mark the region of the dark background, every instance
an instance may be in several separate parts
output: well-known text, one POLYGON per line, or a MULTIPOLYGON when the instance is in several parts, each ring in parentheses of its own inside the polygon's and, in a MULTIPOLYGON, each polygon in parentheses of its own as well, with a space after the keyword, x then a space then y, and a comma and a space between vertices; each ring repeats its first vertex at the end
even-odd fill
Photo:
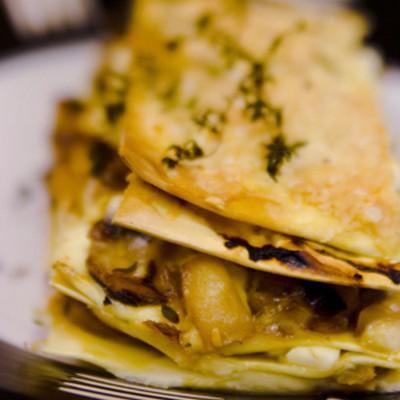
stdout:
MULTIPOLYGON (((90 23, 82 28, 58 33, 52 32, 51 35, 22 41, 15 32, 9 19, 2 0, 0 0, 0 59, 24 50, 31 50, 40 47, 68 41, 78 40, 86 37, 103 35, 106 32, 117 32, 123 29, 126 24, 130 14, 129 9, 130 3, 135 0, 97 0, 98 8, 96 15, 90 23)), ((61 0, 52 0, 56 2, 61 0)))
POLYGON ((366 14, 371 22, 371 32, 367 41, 373 44, 380 49, 387 62, 395 62, 400 65, 400 0, 357 0, 353 2, 354 6, 366 14))
MULTIPOLYGON (((387 62, 395 62, 400 64, 400 0, 352 0, 353 6, 366 14, 371 22, 371 32, 367 41, 380 49, 387 62)), ((103 10, 103 19, 97 24, 87 27, 83 30, 78 32, 69 33, 68 35, 61 35, 56 40, 73 40, 80 37, 97 34, 106 28, 115 30, 117 28, 123 26, 123 22, 129 13, 126 11, 128 0, 98 0, 103 10)), ((6 56, 21 48, 20 43, 13 31, 3 10, 1 0, 0 1, 0 56, 6 56)), ((54 38, 51 39, 45 38, 39 41, 24 45, 24 48, 32 48, 32 47, 54 43, 54 38)))

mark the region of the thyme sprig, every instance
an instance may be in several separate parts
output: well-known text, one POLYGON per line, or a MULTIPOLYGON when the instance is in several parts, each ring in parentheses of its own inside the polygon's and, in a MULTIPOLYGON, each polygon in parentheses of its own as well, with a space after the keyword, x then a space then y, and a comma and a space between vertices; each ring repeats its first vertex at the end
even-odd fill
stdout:
POLYGON ((272 120, 280 132, 283 124, 283 117, 282 110, 278 107, 272 104, 265 92, 265 85, 274 80, 270 71, 270 63, 273 58, 289 36, 305 29, 305 22, 299 22, 291 29, 275 37, 271 43, 266 53, 265 59, 262 61, 246 57, 251 64, 249 73, 239 85, 239 90, 244 94, 246 102, 245 111, 248 111, 251 121, 257 121, 261 119, 272 120))
MULTIPOLYGON (((266 144, 267 156, 267 163, 266 170, 273 180, 276 180, 284 163, 290 160, 305 143, 301 141, 291 144, 287 143, 284 134, 284 114, 281 108, 272 102, 268 94, 268 83, 275 82, 271 72, 271 62, 288 38, 295 33, 303 31, 306 26, 304 22, 297 23, 290 29, 275 37, 263 57, 257 58, 239 45, 236 40, 229 35, 216 29, 214 25, 214 16, 210 14, 203 14, 196 20, 195 27, 198 34, 204 35, 219 48, 228 67, 238 59, 244 60, 249 63, 249 71, 239 84, 238 89, 242 95, 245 102, 244 112, 249 118, 251 122, 263 121, 272 125, 271 128, 274 135, 270 143, 266 144)), ((171 145, 167 150, 166 156, 162 158, 162 163, 170 169, 175 168, 181 161, 192 160, 202 157, 204 153, 200 146, 192 139, 182 145, 171 145)), ((226 121, 225 113, 208 110, 192 115, 193 122, 202 128, 206 128, 213 133, 220 133, 226 121)), ((179 41, 172 41, 165 43, 168 51, 175 51, 180 45, 179 41)), ((176 97, 176 85, 165 92, 166 99, 176 97)))
POLYGON ((267 151, 267 167, 266 169, 271 178, 276 181, 279 174, 282 166, 286 161, 290 161, 297 151, 307 143, 300 141, 296 142, 290 145, 286 143, 285 137, 281 134, 279 134, 274 137, 270 143, 266 145, 267 151))
POLYGON ((218 135, 221 131, 226 121, 226 115, 222 112, 213 111, 208 109, 202 113, 197 114, 193 115, 193 120, 199 127, 207 129, 211 132, 218 135))
POLYGON ((165 49, 171 52, 178 50, 183 43, 183 39, 184 40, 182 36, 178 36, 176 37, 171 39, 165 42, 165 49))
POLYGON ((108 104, 105 107, 105 112, 108 119, 111 124, 115 124, 118 120, 123 114, 125 110, 125 102, 122 101, 114 103, 108 104))
POLYGON ((306 142, 297 142, 290 145, 286 143, 284 132, 284 115, 281 108, 273 104, 269 98, 266 88, 266 84, 274 81, 270 69, 270 63, 273 58, 289 36, 297 32, 304 30, 305 24, 301 21, 291 29, 277 36, 272 42, 268 48, 264 62, 257 60, 253 60, 248 74, 240 84, 239 89, 246 101, 245 111, 249 114, 251 121, 255 122, 259 120, 263 120, 273 124, 276 134, 270 143, 266 145, 267 151, 267 164, 266 171, 275 182, 284 163, 288 161, 297 153, 298 149, 304 146, 306 142))
POLYGON ((306 29, 307 25, 308 24, 304 21, 298 21, 292 28, 282 33, 274 38, 269 47, 267 51, 267 55, 266 58, 269 59, 274 56, 284 43, 284 41, 288 39, 291 35, 302 32, 306 29))
POLYGON ((213 18, 212 14, 208 13, 204 13, 206 14, 202 14, 196 21, 195 24, 198 32, 202 32, 204 31, 210 26, 213 19, 213 18))
POLYGON ((188 141, 181 146, 177 145, 172 145, 168 147, 166 156, 161 159, 162 163, 167 167, 171 169, 175 168, 181 161, 186 160, 193 160, 201 157, 204 155, 204 151, 202 149, 197 143, 194 139, 188 141))

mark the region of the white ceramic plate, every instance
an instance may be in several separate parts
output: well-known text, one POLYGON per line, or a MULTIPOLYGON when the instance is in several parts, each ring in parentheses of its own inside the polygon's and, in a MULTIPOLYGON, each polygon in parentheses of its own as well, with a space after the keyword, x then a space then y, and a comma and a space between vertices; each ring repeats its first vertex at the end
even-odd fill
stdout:
MULTIPOLYGON (((79 95, 87 89, 98 60, 99 45, 93 41, 43 50, 11 58, 0 62, 0 254, 0 338, 19 346, 29 345, 35 341, 42 332, 36 323, 40 320, 40 311, 49 292, 46 282, 49 267, 46 255, 48 237, 47 198, 42 179, 51 162, 49 144, 49 139, 55 114, 55 105, 60 98, 79 95)), ((382 101, 393 136, 393 147, 400 153, 400 70, 392 69, 385 74, 383 81, 383 92, 382 101)))
POLYGON ((86 41, 79 44, 56 47, 15 56, 0 62, 0 245, 0 338, 20 346, 29 344, 36 340, 40 330, 38 326, 39 314, 48 291, 46 283, 48 270, 47 251, 48 232, 47 199, 43 178, 51 162, 49 138, 54 120, 56 102, 62 98, 80 94, 88 88, 93 71, 98 61, 99 45, 93 41, 86 41))

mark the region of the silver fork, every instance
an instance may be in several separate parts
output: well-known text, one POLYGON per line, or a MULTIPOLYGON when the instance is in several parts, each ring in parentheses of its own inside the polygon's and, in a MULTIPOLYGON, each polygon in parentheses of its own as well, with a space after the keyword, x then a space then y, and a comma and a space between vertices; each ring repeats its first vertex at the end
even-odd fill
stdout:
POLYGON ((82 398, 104 400, 223 400, 227 399, 219 395, 213 395, 175 390, 154 388, 122 381, 112 377, 104 372, 87 367, 78 367, 43 357, 0 341, 0 388, 22 395, 29 396, 38 399, 71 399, 82 398))
POLYGON ((122 381, 113 377, 105 372, 88 366, 77 366, 46 358, 10 345, 0 340, 0 399, 2 389, 34 399, 69 400, 80 398, 85 399, 108 400, 258 400, 266 399, 273 400, 373 400, 400 400, 400 394, 371 394, 355 393, 343 396, 342 394, 326 395, 292 396, 288 395, 278 396, 219 394, 158 388, 122 381))
POLYGON ((103 400, 123 400, 127 399, 142 400, 148 399, 183 400, 224 400, 224 397, 203 394, 199 394, 179 391, 154 388, 121 381, 114 378, 108 378, 95 375, 91 373, 77 372, 67 380, 63 381, 59 388, 60 392, 84 396, 88 398, 103 400))

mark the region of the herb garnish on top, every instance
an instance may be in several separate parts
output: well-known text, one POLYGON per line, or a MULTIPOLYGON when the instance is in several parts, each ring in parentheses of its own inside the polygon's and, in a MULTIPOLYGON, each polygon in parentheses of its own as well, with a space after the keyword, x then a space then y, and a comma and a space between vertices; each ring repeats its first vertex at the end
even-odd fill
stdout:
POLYGON ((285 161, 289 161, 296 153, 298 149, 305 145, 305 142, 300 141, 290 145, 286 143, 285 137, 281 134, 276 135, 270 143, 266 145, 267 151, 267 167, 266 169, 271 178, 276 181, 282 166, 285 161))
MULTIPOLYGON (((238 90, 245 103, 244 112, 251 122, 264 122, 268 124, 269 130, 273 134, 271 142, 266 144, 267 154, 267 165, 266 170, 272 179, 276 181, 283 164, 291 159, 305 143, 300 141, 292 144, 286 143, 284 132, 285 123, 283 110, 272 102, 268 93, 268 84, 274 81, 271 71, 271 63, 273 59, 289 37, 294 34, 303 31, 307 25, 302 20, 291 28, 276 36, 265 53, 263 57, 255 57, 239 44, 235 39, 225 32, 218 30, 215 25, 214 16, 206 12, 196 20, 195 27, 198 33, 205 37, 212 43, 219 47, 228 68, 238 59, 245 61, 249 64, 249 71, 239 83, 238 90)), ((169 168, 175 168, 182 160, 193 160, 204 155, 203 151, 193 139, 182 145, 172 145, 167 150, 167 155, 162 158, 162 163, 169 168)), ((207 110, 200 113, 193 114, 192 119, 195 124, 216 134, 221 132, 226 121, 226 112, 222 111, 207 110)), ((175 84, 165 94, 165 100, 175 97, 177 89, 175 84)), ((179 46, 179 42, 171 41, 166 43, 167 49, 173 51, 179 46)))
POLYGON ((167 156, 162 158, 162 163, 171 169, 176 167, 181 161, 186 160, 193 160, 201 157, 205 154, 202 149, 195 140, 190 140, 182 146, 176 145, 171 145, 167 150, 167 156))

